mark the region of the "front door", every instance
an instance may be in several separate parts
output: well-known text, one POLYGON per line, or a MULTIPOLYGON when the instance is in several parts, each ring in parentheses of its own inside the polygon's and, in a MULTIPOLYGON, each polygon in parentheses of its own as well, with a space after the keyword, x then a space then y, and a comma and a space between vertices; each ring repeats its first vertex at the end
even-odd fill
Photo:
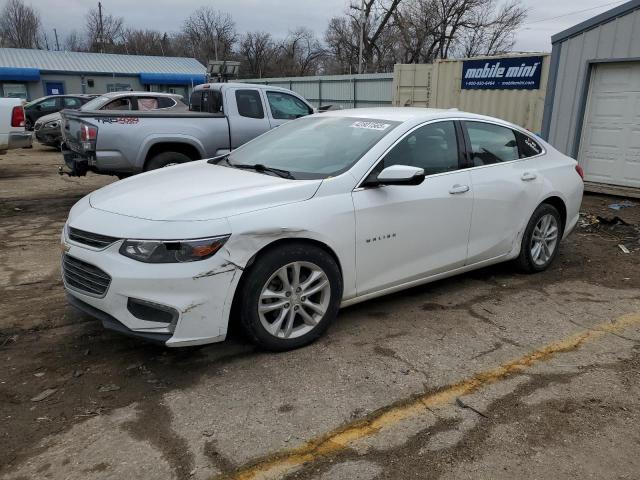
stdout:
POLYGON ((409 282, 464 266, 466 259, 473 200, 469 170, 459 170, 462 163, 459 153, 458 139, 453 121, 440 121, 422 126, 410 132, 391 149, 374 169, 374 173, 394 164, 424 167, 426 178, 422 184, 415 186, 383 186, 357 189, 352 193, 356 218, 356 240, 357 286, 359 295, 409 282))
POLYGON ((62 95, 65 93, 64 88, 64 84, 61 82, 45 82, 45 85, 46 95, 62 95))

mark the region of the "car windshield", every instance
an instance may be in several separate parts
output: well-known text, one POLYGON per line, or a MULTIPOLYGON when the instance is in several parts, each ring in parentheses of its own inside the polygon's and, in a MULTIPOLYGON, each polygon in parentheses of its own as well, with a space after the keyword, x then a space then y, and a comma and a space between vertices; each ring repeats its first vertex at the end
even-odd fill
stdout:
POLYGON ((290 122, 276 128, 235 150, 227 157, 228 163, 234 165, 254 165, 287 171, 296 179, 321 179, 340 174, 349 169, 369 150, 400 123, 386 120, 325 116, 321 116, 303 118, 290 122))

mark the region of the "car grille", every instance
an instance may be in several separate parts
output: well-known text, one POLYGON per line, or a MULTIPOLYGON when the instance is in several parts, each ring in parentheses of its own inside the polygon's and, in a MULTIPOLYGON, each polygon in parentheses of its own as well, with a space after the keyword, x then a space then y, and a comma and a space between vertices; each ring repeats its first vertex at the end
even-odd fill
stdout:
POLYGON ((102 297, 106 294, 112 278, 105 272, 99 268, 69 255, 64 253, 62 263, 62 270, 64 282, 67 287, 94 296, 102 297))
POLYGON ((72 241, 97 248, 105 248, 118 240, 118 238, 92 233, 70 227, 68 229, 68 238, 72 241))

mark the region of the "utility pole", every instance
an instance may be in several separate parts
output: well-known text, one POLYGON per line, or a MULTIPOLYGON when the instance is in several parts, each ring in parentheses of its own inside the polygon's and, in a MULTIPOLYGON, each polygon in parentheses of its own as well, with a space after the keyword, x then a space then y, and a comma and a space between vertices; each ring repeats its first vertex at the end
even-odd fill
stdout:
POLYGON ((58 38, 57 30, 56 28, 52 29, 54 30, 55 39, 56 49, 58 51, 60 51, 59 41, 58 38))
POLYGON ((362 0, 360 10, 360 38, 359 53, 359 57, 358 74, 363 74, 363 54, 364 44, 365 22, 365 0, 362 0))
POLYGON ((48 51, 50 50, 49 46, 48 39, 46 32, 44 33, 44 37, 46 49, 48 51))
POLYGON ((103 22, 102 7, 101 2, 98 2, 99 19, 99 23, 98 27, 99 31, 99 45, 100 45, 99 49, 100 53, 103 53, 104 39, 103 22))

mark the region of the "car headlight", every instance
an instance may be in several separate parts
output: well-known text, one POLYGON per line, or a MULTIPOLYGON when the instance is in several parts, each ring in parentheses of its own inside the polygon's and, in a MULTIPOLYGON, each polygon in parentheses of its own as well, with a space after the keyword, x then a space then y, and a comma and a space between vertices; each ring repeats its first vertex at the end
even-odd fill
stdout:
POLYGON ((179 263, 192 262, 206 259, 212 257, 225 243, 230 235, 221 236, 202 239, 171 241, 147 240, 125 240, 119 250, 122 255, 146 263, 179 263))
POLYGON ((46 128, 56 128, 59 126, 59 122, 57 121, 53 121, 51 122, 47 122, 45 125, 46 128))

